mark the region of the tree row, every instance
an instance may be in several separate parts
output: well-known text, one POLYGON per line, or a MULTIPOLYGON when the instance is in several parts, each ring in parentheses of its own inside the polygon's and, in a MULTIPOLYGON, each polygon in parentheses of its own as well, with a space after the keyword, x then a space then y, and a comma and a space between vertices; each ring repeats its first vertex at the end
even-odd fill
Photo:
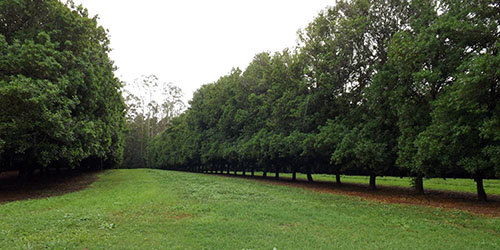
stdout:
POLYGON ((336 174, 339 182, 341 174, 357 174, 370 176, 370 188, 376 188, 376 176, 412 176, 417 191, 423 193, 423 179, 434 177, 461 177, 472 178, 477 182, 478 199, 487 200, 482 179, 500 177, 500 5, 498 1, 430 0, 396 1, 386 0, 337 1, 335 6, 325 9, 304 29, 299 32, 299 46, 279 52, 258 54, 244 71, 235 69, 215 82, 203 86, 195 92, 187 111, 175 119, 148 146, 148 165, 159 168, 211 172, 217 171, 274 172, 277 177, 280 172, 305 173, 312 182, 312 173, 336 174))
POLYGON ((125 105, 120 92, 121 84, 114 74, 115 67, 107 55, 110 51, 108 37, 105 30, 97 24, 97 17, 89 17, 87 10, 80 6, 76 6, 70 1, 66 5, 57 0, 2 0, 0 4, 0 171, 9 170, 20 170, 21 176, 29 175, 36 169, 46 170, 50 168, 71 167, 108 167, 118 164, 123 156, 123 132, 125 124, 125 105))

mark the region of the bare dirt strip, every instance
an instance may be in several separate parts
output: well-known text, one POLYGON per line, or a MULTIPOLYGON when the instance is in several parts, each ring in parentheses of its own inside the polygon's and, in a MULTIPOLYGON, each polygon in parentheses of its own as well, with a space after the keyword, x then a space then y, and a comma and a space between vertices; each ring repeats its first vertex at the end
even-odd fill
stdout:
POLYGON ((263 177, 238 176, 230 175, 220 175, 223 176, 230 176, 239 178, 252 179, 261 182, 277 185, 297 187, 316 191, 317 192, 343 195, 360 197, 364 199, 378 202, 417 205, 449 209, 456 209, 466 211, 475 214, 496 217, 500 217, 500 195, 488 195, 488 202, 482 202, 478 201, 475 194, 462 192, 457 192, 434 190, 426 190, 424 195, 417 194, 413 189, 409 188, 389 186, 378 185, 376 190, 370 190, 367 184, 341 183, 343 185, 338 185, 334 182, 318 181, 310 182, 300 179, 294 182, 290 178, 282 177, 277 181, 272 177, 263 178, 263 177))
POLYGON ((86 188, 95 181, 97 180, 97 172, 87 172, 65 171, 58 174, 54 173, 49 176, 34 175, 32 179, 20 182, 17 178, 18 171, 0 172, 0 204, 21 200, 47 198, 45 197, 57 196, 72 192, 78 191, 86 188))

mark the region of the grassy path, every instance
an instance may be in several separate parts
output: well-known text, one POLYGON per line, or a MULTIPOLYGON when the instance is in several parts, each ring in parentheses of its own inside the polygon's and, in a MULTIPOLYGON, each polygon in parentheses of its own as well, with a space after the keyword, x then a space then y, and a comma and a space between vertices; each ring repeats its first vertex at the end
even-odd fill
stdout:
POLYGON ((422 207, 380 203, 365 201, 359 198, 324 194, 298 188, 270 185, 242 179, 196 174, 142 169, 138 170, 113 170, 100 174, 100 179, 85 190, 57 197, 8 203, 0 206, 0 249, 85 249, 314 249, 500 249, 500 219, 475 216, 464 212, 422 207))

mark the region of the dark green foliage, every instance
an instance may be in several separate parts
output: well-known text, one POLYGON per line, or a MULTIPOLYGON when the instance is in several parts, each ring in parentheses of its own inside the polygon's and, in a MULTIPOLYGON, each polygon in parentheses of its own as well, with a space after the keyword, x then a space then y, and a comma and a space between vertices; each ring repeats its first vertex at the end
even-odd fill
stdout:
MULTIPOLYGON (((483 122, 480 116, 466 115, 467 111, 459 104, 454 104, 449 92, 464 85, 463 78, 473 78, 473 71, 468 65, 471 60, 478 61, 482 54, 496 55, 498 50, 494 49, 494 44, 499 35, 498 4, 491 1, 415 1, 415 14, 411 19, 411 28, 399 32, 391 42, 390 51, 391 66, 399 77, 394 99, 399 118, 398 124, 400 131, 398 164, 418 177, 443 177, 467 173, 476 174, 457 163, 457 156, 463 153, 453 146, 453 144, 472 149, 478 146, 474 140, 462 140, 460 131, 461 123, 471 124, 483 122), (436 133, 439 126, 441 128, 439 143, 434 140, 436 133)), ((490 74, 490 87, 476 86, 471 92, 479 93, 495 85, 494 76, 490 74)), ((460 102, 477 102, 476 94, 468 96, 464 94, 460 102)), ((494 177, 490 173, 487 177, 494 177)))
MULTIPOLYGON (((447 88, 442 96, 433 103, 432 123, 420 136, 416 142, 418 149, 416 157, 421 164, 431 161, 436 161, 440 163, 441 167, 451 172, 464 171, 472 177, 482 186, 482 179, 500 175, 499 161, 500 145, 500 58, 498 51, 500 44, 498 39, 493 46, 483 54, 477 55, 464 62, 460 68, 461 73, 457 75, 457 79, 455 83, 447 88)), ((478 186, 478 193, 484 193, 483 187, 478 186)), ((482 194, 481 199, 486 200, 486 195, 482 194)))
POLYGON ((299 34, 300 47, 278 53, 262 53, 257 55, 245 71, 234 70, 214 83, 205 85, 196 92, 188 110, 150 145, 151 154, 157 155, 153 166, 175 169, 206 172, 249 171, 277 172, 305 173, 312 182, 312 173, 336 174, 340 183, 340 174, 361 174, 370 176, 370 187, 375 188, 376 175, 411 176, 418 191, 423 193, 423 177, 471 177, 477 181, 479 198, 486 199, 481 179, 499 177, 500 130, 499 105, 499 4, 494 1, 427 0, 405 1, 375 0, 337 1, 335 6, 325 10, 299 34))
POLYGON ((123 151, 124 105, 120 92, 121 84, 115 76, 113 63, 109 58, 109 41, 104 29, 97 24, 97 17, 91 18, 83 7, 68 6, 56 1, 27 0, 19 1, 6 0, 0 2, 0 108, 0 145, 3 151, 1 158, 2 165, 15 168, 25 168, 32 169, 54 165, 72 167, 86 165, 94 167, 111 166, 121 162, 123 151))

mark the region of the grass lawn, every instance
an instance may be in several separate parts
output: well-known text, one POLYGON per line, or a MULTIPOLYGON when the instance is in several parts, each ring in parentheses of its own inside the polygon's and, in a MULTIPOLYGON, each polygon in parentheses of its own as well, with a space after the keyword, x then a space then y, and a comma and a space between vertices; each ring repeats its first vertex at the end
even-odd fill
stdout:
POLYGON ((192 249, 425 249, 500 249, 500 219, 472 215, 462 211, 451 211, 425 207, 371 202, 359 198, 320 193, 299 188, 266 184, 249 180, 208 175, 145 169, 133 170, 113 170, 102 173, 98 181, 85 190, 56 197, 7 203, 0 206, 0 249, 192 249))
MULTIPOLYGON (((476 193, 476 182, 472 179, 449 178, 445 179, 439 178, 433 178, 431 179, 424 179, 424 189, 445 190, 450 191, 476 193)), ((412 178, 406 177, 401 178, 399 177, 377 177, 376 181, 378 185, 392 186, 407 187, 411 187, 410 182, 412 178)), ((485 190, 487 194, 500 195, 500 179, 485 179, 484 184, 485 190)), ((351 176, 341 175, 341 181, 347 183, 360 183, 369 185, 369 176, 351 176)), ((335 182, 335 175, 319 174, 314 174, 312 179, 320 181, 328 181, 335 182)), ((280 177, 285 177, 292 178, 292 173, 280 173, 280 177)), ((306 180, 307 178, 305 174, 297 173, 297 178, 306 180)), ((274 173, 268 172, 268 177, 270 178, 274 177, 274 173)), ((255 176, 262 176, 262 172, 256 172, 255 176)), ((241 175, 242 171, 237 173, 241 175)))

